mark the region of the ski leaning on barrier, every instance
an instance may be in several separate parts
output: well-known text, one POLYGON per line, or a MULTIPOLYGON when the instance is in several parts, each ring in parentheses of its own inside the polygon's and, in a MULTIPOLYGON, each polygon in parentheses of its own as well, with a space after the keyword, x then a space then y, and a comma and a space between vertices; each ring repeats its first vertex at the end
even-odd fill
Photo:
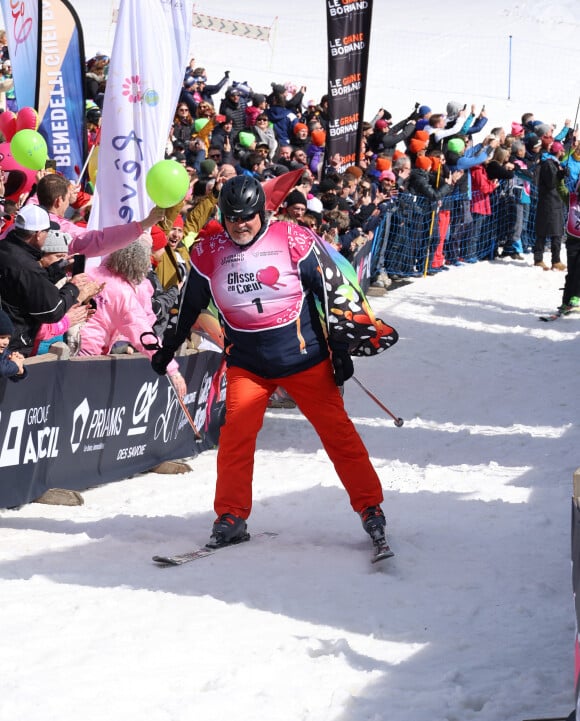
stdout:
POLYGON ((284 221, 271 222, 266 216, 266 198, 262 186, 254 177, 238 176, 224 183, 219 200, 223 226, 197 243, 192 250, 192 266, 175 331, 165 336, 163 346, 153 355, 152 368, 162 375, 201 311, 214 302, 224 329, 227 391, 225 421, 220 434, 214 507, 217 516, 207 548, 216 549, 248 539, 247 520, 251 512, 253 471, 256 440, 270 396, 278 386, 284 388, 316 430, 361 521, 372 542, 378 560, 392 555, 385 536, 386 521, 381 506, 383 499, 382 486, 363 443, 345 409, 340 388, 355 372, 351 355, 373 355, 395 344, 397 332, 374 316, 352 270, 352 275, 310 229, 284 221))

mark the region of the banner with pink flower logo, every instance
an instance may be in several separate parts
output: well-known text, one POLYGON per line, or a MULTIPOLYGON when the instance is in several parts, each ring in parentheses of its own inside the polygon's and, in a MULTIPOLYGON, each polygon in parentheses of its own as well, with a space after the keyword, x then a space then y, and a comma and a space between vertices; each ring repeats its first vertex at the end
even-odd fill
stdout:
POLYGON ((147 215, 152 206, 145 187, 146 173, 157 162, 163 159, 166 144, 178 99, 188 58, 193 8, 191 0, 121 0, 104 100, 95 195, 89 223, 90 228, 100 228, 141 219, 147 215))

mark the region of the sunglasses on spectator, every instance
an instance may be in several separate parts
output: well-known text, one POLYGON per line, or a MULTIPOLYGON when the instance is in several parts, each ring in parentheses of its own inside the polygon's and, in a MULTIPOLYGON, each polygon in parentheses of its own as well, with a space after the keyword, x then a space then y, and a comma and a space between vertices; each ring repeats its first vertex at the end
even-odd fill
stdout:
POLYGON ((208 158, 216 160, 215 159, 219 160, 221 159, 221 155, 219 154, 209 154, 208 158))
POLYGON ((252 220, 256 217, 257 213, 253 212, 254 213, 250 213, 238 216, 226 215, 225 220, 231 223, 248 222, 252 220))

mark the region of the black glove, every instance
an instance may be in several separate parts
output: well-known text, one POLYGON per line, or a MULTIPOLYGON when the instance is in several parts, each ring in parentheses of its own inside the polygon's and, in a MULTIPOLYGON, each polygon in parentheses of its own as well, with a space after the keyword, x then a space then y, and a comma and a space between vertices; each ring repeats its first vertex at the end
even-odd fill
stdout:
POLYGON ((344 382, 354 375, 354 367, 352 359, 348 352, 345 350, 336 350, 332 352, 332 362, 334 370, 334 376, 336 385, 340 387, 344 385, 344 382))
POLYGON ((151 365, 153 370, 160 375, 165 375, 168 365, 174 357, 175 350, 171 347, 163 347, 154 353, 151 359, 151 365))
POLYGON ((228 70, 227 69, 224 73, 225 77, 228 78, 230 77, 230 71, 228 70))

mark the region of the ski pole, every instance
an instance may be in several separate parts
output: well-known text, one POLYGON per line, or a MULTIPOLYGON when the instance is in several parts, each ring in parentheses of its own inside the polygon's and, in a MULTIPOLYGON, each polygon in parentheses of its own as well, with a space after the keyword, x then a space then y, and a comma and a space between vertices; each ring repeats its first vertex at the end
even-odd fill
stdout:
MULTIPOLYGON (((426 277, 428 271, 430 250, 435 221, 439 210, 439 203, 432 211, 431 220, 427 245, 427 250, 423 273, 423 277, 426 277)), ((441 163, 439 163, 436 176, 435 189, 439 188, 441 173, 441 163)), ((441 153, 443 152, 444 138, 441 141, 441 153)))
POLYGON ((352 378, 363 391, 384 411, 394 420, 394 424, 397 428, 403 426, 404 422, 402 418, 395 415, 360 381, 357 377, 353 375, 352 378))
MULTIPOLYGON (((166 374, 167 379, 181 408, 181 409, 193 431, 197 443, 198 442, 203 440, 199 430, 195 424, 191 415, 185 403, 179 394, 176 386, 170 375, 166 374)), ((157 336, 152 332, 144 332, 141 336, 140 340, 146 350, 160 350, 161 348, 157 336), (150 343, 145 343, 142 338, 150 336, 156 340, 150 343)))

